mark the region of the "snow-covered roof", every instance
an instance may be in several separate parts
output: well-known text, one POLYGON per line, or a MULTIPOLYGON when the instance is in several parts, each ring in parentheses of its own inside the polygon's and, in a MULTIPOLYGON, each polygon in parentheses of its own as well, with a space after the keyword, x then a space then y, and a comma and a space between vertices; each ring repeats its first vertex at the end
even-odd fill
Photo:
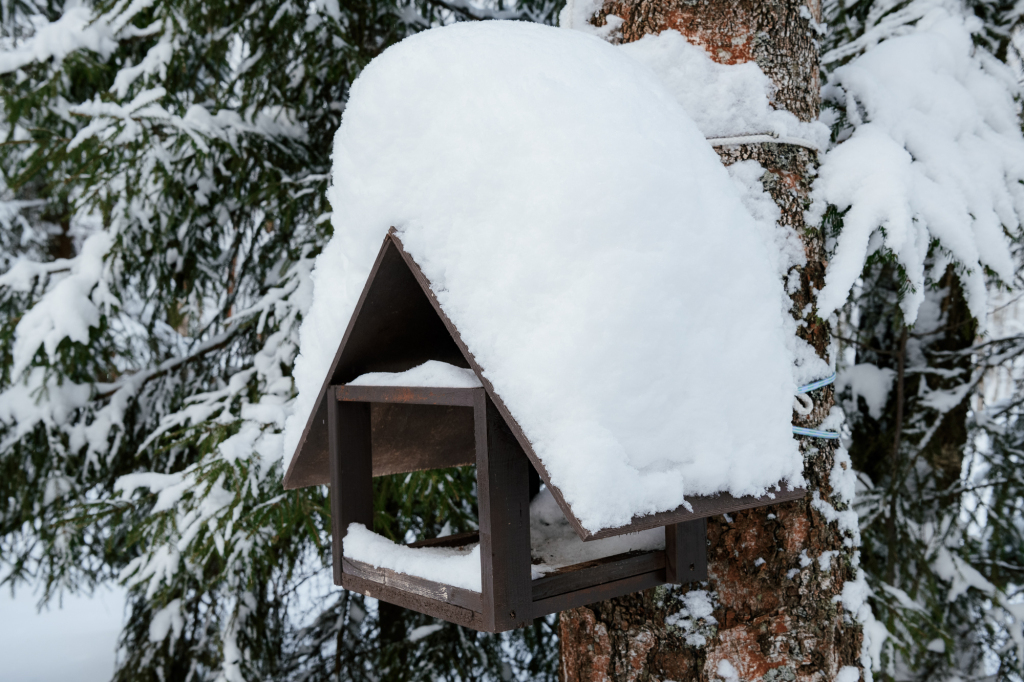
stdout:
POLYGON ((407 39, 375 58, 355 83, 334 146, 332 239, 316 262, 313 302, 302 327, 295 377, 299 395, 285 431, 286 451, 300 451, 316 425, 312 416, 347 325, 387 231, 392 226, 479 369, 482 383, 519 424, 528 453, 588 531, 626 525, 635 517, 679 508, 687 497, 725 492, 738 496, 762 494, 782 480, 801 485, 802 460, 791 432, 793 360, 783 320, 788 303, 769 252, 774 246, 742 205, 737 188, 695 124, 647 67, 599 39, 581 33, 521 23, 490 22, 433 29, 407 39))

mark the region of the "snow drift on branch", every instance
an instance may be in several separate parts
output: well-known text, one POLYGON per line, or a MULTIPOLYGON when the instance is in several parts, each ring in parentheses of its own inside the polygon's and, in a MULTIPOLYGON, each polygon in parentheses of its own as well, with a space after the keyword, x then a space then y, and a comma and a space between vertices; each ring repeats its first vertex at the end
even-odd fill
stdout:
POLYGON ((925 266, 927 253, 937 243, 936 273, 943 273, 949 261, 958 264, 971 313, 983 325, 986 317, 985 267, 1007 282, 1015 274, 1008 241, 1020 234, 1020 218, 1024 211, 1024 146, 1018 119, 1018 107, 1010 94, 1018 89, 1008 68, 972 44, 973 20, 960 21, 939 10, 920 20, 914 33, 887 40, 834 72, 825 95, 844 107, 853 133, 823 158, 815 196, 847 212, 817 305, 825 317, 842 305, 870 253, 891 252, 897 258, 912 289, 901 304, 908 323, 915 322, 929 276, 925 266))
MULTIPOLYGON (((44 347, 50 362, 54 362, 58 346, 65 337, 82 344, 89 343, 89 328, 99 326, 102 306, 116 305, 117 301, 110 295, 103 279, 104 259, 114 240, 109 233, 100 230, 84 241, 80 256, 64 263, 70 272, 45 294, 22 318, 15 329, 15 341, 13 345, 11 377, 18 377, 31 363, 40 346, 44 347)), ((34 275, 41 274, 48 267, 27 261, 21 261, 0 277, 0 287, 25 288, 34 275)))
POLYGON ((12 72, 36 62, 42 62, 53 58, 57 63, 76 51, 86 50, 99 54, 104 60, 117 48, 116 38, 144 35, 157 29, 137 30, 130 22, 140 12, 152 4, 152 0, 135 0, 129 3, 117 2, 109 13, 96 16, 92 7, 72 1, 64 9, 63 13, 56 21, 50 22, 43 20, 33 24, 27 38, 21 41, 0 41, 0 74, 12 72))

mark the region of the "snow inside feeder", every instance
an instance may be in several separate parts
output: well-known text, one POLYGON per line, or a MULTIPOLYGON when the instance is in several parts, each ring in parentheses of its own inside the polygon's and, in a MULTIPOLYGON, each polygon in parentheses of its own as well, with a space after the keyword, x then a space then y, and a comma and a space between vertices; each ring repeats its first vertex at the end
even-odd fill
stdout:
POLYGON ((599 39, 573 32, 520 23, 486 22, 425 31, 385 51, 356 79, 335 144, 332 200, 334 236, 316 263, 313 303, 303 323, 295 375, 300 397, 285 432, 286 448, 295 450, 284 483, 290 488, 329 483, 333 489, 336 583, 468 626, 494 631, 520 626, 533 617, 668 582, 698 579, 704 575, 704 516, 798 498, 802 464, 790 427, 793 355, 787 346, 782 285, 771 264, 770 245, 747 211, 721 163, 696 126, 647 67, 599 39), (376 475, 476 464, 480 513, 479 548, 429 552, 389 544, 373 535, 371 480, 376 475), (480 580, 438 580, 427 557, 472 566, 472 551, 479 552, 480 580), (557 509, 577 546, 568 552, 558 523, 531 534, 530 518, 557 509), (535 476, 546 488, 531 515, 530 478, 535 476))
MULTIPOLYGON (((580 541, 550 493, 545 487, 530 502, 531 576, 536 579, 569 567, 618 556, 665 550, 665 533, 659 528, 588 542, 580 541)), ((405 574, 477 592, 482 592, 479 542, 470 542, 455 547, 442 545, 414 547, 397 544, 357 523, 348 526, 344 541, 344 557, 378 568, 384 568, 405 574)))

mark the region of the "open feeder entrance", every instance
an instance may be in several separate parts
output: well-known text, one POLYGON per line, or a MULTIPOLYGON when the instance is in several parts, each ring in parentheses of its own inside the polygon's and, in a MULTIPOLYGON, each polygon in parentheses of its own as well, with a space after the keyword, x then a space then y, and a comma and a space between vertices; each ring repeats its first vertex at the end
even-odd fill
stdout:
POLYGON ((393 232, 387 236, 352 317, 285 479, 287 489, 329 483, 332 491, 334 581, 345 588, 474 629, 495 632, 524 626, 537 617, 665 584, 706 579, 706 516, 800 498, 804 491, 784 489, 770 498, 697 497, 677 510, 636 518, 627 526, 592 533, 581 525, 568 507, 548 477, 519 426, 487 382, 430 290, 430 285, 393 232), (373 477, 461 466, 475 466, 479 531, 399 546, 365 529, 374 529, 373 477))
POLYGON ((480 630, 499 631, 522 626, 536 617, 670 582, 697 580, 707 577, 704 519, 585 543, 575 533, 483 388, 335 385, 334 404, 328 415, 332 460, 332 511, 334 519, 335 582, 357 592, 480 630), (373 527, 372 476, 464 465, 471 455, 476 465, 478 497, 479 531, 425 540, 401 548, 350 523, 373 527), (467 577, 467 568, 478 573, 467 577))

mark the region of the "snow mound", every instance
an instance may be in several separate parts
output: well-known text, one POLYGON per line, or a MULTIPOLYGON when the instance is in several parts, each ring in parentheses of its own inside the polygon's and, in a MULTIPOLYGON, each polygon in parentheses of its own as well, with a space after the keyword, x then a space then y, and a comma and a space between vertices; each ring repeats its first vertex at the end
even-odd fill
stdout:
POLYGON ((657 74, 664 85, 691 117, 707 138, 722 138, 758 134, 766 134, 781 138, 794 139, 823 150, 828 144, 829 128, 820 122, 803 122, 790 112, 773 108, 771 104, 774 88, 772 82, 755 62, 730 65, 716 63, 703 48, 688 42, 677 30, 667 30, 657 35, 648 35, 634 42, 621 45, 618 49, 651 68, 657 74))
POLYGON ((286 451, 294 450, 387 229, 393 225, 498 395, 510 410, 578 519, 591 531, 627 524, 632 517, 677 508, 687 495, 760 494, 782 479, 799 486, 803 464, 789 426, 794 383, 783 318, 782 285, 772 265, 774 244, 749 214, 722 164, 693 121, 649 69, 600 39, 577 32, 512 22, 484 22, 433 29, 404 40, 375 59, 356 80, 334 146, 332 201, 334 236, 316 262, 313 304, 302 325, 295 375, 299 396, 286 430, 286 451))
MULTIPOLYGON (((544 487, 530 503, 532 578, 536 579, 562 568, 624 553, 663 550, 665 546, 665 531, 659 528, 584 543, 575 533, 548 489, 544 487)), ((381 568, 386 568, 406 574, 479 592, 482 584, 479 543, 458 547, 412 547, 397 544, 357 523, 349 526, 343 545, 344 556, 381 568)))
POLYGON ((479 544, 459 548, 439 547, 410 547, 398 544, 358 523, 351 523, 348 528, 343 543, 343 553, 346 558, 364 562, 379 568, 386 568, 406 574, 465 589, 480 592, 482 581, 479 544))
POLYGON ((418 387, 471 388, 481 388, 481 383, 473 370, 457 367, 448 363, 432 360, 406 371, 394 373, 384 372, 375 372, 364 374, 349 382, 347 385, 418 387))
POLYGON ((662 527, 586 542, 581 540, 571 526, 549 490, 545 486, 530 503, 531 546, 533 563, 532 578, 537 578, 562 568, 620 554, 631 552, 661 550, 665 549, 665 531, 662 527))

